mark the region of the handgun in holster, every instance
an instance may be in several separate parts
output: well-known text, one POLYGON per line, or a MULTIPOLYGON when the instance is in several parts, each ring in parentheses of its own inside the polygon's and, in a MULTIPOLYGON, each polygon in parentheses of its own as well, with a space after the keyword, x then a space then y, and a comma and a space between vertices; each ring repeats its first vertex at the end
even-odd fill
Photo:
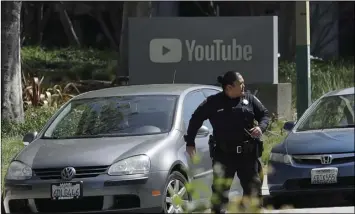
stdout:
POLYGON ((213 159, 215 155, 216 143, 216 142, 213 135, 209 135, 209 142, 208 140, 209 147, 210 157, 213 159))
POLYGON ((255 146, 254 149, 256 157, 259 158, 262 156, 264 149, 263 145, 263 141, 259 138, 256 138, 252 137, 250 133, 245 129, 246 133, 249 135, 251 140, 250 140, 253 145, 255 146))
POLYGON ((262 156, 264 149, 263 145, 263 141, 262 140, 258 138, 255 138, 253 139, 256 146, 256 152, 257 158, 260 158, 262 156))

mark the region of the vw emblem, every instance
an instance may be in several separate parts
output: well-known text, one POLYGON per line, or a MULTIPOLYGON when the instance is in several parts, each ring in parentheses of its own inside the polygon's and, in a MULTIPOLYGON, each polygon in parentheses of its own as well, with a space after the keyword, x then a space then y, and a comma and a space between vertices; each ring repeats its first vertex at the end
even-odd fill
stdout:
POLYGON ((75 174, 76 174, 76 170, 72 167, 67 167, 63 169, 61 173, 61 178, 64 180, 68 181, 74 178, 75 174))
POLYGON ((321 164, 331 164, 332 160, 332 156, 330 155, 324 155, 326 156, 321 156, 320 160, 321 158, 321 164))

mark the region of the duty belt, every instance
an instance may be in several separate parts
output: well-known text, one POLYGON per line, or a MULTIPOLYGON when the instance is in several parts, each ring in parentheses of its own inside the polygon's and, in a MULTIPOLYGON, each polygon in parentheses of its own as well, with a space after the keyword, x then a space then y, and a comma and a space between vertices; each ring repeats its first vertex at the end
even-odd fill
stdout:
POLYGON ((221 151, 221 152, 235 154, 249 154, 254 152, 255 150, 255 146, 252 141, 248 140, 244 140, 244 141, 236 143, 231 142, 227 142, 221 143, 223 142, 217 142, 216 145, 217 149, 221 151))

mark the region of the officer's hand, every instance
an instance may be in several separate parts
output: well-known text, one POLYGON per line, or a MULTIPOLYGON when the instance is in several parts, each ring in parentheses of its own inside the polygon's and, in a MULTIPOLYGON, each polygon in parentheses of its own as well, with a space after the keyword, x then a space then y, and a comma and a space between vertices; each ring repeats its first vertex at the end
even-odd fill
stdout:
POLYGON ((195 155, 196 151, 195 147, 193 146, 186 146, 186 151, 189 155, 191 159, 194 155, 195 155))
POLYGON ((250 130, 251 134, 252 137, 256 137, 257 138, 261 136, 262 135, 262 131, 261 131, 260 127, 257 126, 255 127, 250 130))

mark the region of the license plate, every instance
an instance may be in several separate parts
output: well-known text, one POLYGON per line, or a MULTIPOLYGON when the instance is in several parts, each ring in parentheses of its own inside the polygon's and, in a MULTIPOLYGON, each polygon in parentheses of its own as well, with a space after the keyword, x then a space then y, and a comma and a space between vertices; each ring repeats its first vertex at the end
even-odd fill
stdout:
POLYGON ((52 184, 51 187, 51 196, 53 200, 57 200, 76 199, 82 197, 82 183, 80 182, 66 182, 64 183, 60 183, 52 184))
POLYGON ((312 169, 311 174, 311 183, 314 184, 330 184, 337 183, 338 170, 339 169, 331 167, 333 168, 318 168, 312 169))

